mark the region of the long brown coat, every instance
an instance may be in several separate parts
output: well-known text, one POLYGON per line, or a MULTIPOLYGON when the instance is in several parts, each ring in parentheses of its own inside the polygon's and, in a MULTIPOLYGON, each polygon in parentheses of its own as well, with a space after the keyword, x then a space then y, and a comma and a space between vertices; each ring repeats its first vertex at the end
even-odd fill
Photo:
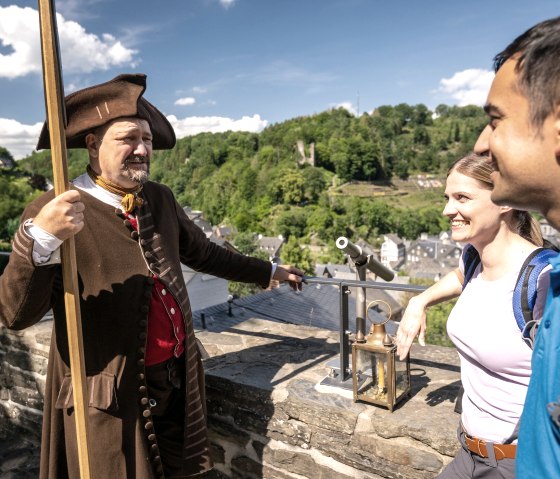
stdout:
MULTIPOLYGON (((168 188, 148 181, 143 190, 144 204, 137 212, 139 233, 112 207, 81 191, 81 197, 86 206, 84 229, 75 236, 80 292, 85 361, 88 385, 92 477, 142 479, 162 477, 156 434, 151 421, 145 379, 144 361, 148 311, 152 285, 151 272, 156 273, 176 299, 182 310, 187 334, 185 354, 187 393, 185 415, 184 466, 186 474, 196 476, 210 467, 204 403, 204 382, 199 353, 194 337, 190 305, 180 266, 181 262, 198 271, 238 281, 254 282, 266 287, 270 279, 271 265, 264 261, 232 253, 210 242, 196 225, 188 219, 168 188)), ((60 265, 35 267, 31 259, 32 243, 20 227, 15 237, 9 263, 0 279, 0 319, 9 328, 22 329, 37 323, 49 309, 53 309, 54 321, 45 394, 41 459, 41 479, 79 478, 68 348, 60 265)), ((47 193, 29 205, 23 214, 24 219, 33 217, 54 195, 47 193)))

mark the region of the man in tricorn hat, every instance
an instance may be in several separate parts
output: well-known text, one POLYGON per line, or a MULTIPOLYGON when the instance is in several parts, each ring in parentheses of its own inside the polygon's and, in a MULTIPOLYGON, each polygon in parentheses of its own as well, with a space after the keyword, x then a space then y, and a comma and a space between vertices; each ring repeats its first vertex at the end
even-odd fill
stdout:
MULTIPOLYGON (((45 394, 41 460, 41 479, 78 478, 79 472, 60 261, 57 252, 62 241, 75 235, 89 408, 90 458, 94 478, 115 478, 194 477, 211 468, 206 427, 203 374, 199 349, 194 336, 190 304, 181 270, 181 262, 198 271, 236 281, 253 282, 266 288, 271 278, 289 282, 294 289, 301 288, 302 272, 231 252, 210 242, 199 228, 189 220, 167 187, 148 181, 151 149, 171 149, 175 144, 175 133, 164 115, 144 98, 146 75, 125 74, 105 83, 75 92, 66 98, 68 125, 66 131, 67 147, 87 148, 89 155, 88 171, 74 180, 72 189, 54 198, 50 191, 31 203, 24 212, 22 223, 15 235, 10 260, 0 280, 0 318, 9 328, 22 329, 38 322, 51 307, 54 321, 45 394)), ((38 149, 50 147, 46 124, 39 139, 38 149)))

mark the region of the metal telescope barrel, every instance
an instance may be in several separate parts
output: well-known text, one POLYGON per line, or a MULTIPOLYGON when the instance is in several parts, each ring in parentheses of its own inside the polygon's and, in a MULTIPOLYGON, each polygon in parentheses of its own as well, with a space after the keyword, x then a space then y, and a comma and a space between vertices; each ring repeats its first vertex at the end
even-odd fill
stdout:
POLYGON ((368 256, 363 253, 361 247, 352 243, 345 237, 341 236, 336 241, 336 246, 350 256, 354 263, 360 266, 367 262, 367 268, 373 273, 388 282, 394 280, 395 272, 381 263, 371 255, 368 256))

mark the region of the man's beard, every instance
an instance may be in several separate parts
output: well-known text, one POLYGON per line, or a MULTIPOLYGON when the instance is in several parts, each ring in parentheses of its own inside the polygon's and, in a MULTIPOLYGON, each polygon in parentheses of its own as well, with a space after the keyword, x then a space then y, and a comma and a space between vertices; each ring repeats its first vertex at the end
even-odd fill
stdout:
POLYGON ((145 157, 135 156, 131 156, 125 160, 124 171, 127 177, 132 181, 139 184, 145 184, 149 179, 149 160, 145 157), (145 165, 147 169, 143 170, 144 169, 129 168, 129 163, 141 163, 145 165))

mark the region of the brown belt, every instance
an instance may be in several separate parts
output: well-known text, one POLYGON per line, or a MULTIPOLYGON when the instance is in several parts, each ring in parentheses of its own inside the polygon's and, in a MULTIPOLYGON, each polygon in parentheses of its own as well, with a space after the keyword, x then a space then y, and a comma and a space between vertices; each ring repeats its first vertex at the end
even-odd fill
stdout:
MULTIPOLYGON (((487 442, 480 439, 469 436, 465 431, 463 431, 466 444, 470 452, 484 458, 489 458, 486 443, 487 442)), ((516 444, 493 444, 494 454, 497 461, 505 458, 514 459, 516 455, 516 444)))

